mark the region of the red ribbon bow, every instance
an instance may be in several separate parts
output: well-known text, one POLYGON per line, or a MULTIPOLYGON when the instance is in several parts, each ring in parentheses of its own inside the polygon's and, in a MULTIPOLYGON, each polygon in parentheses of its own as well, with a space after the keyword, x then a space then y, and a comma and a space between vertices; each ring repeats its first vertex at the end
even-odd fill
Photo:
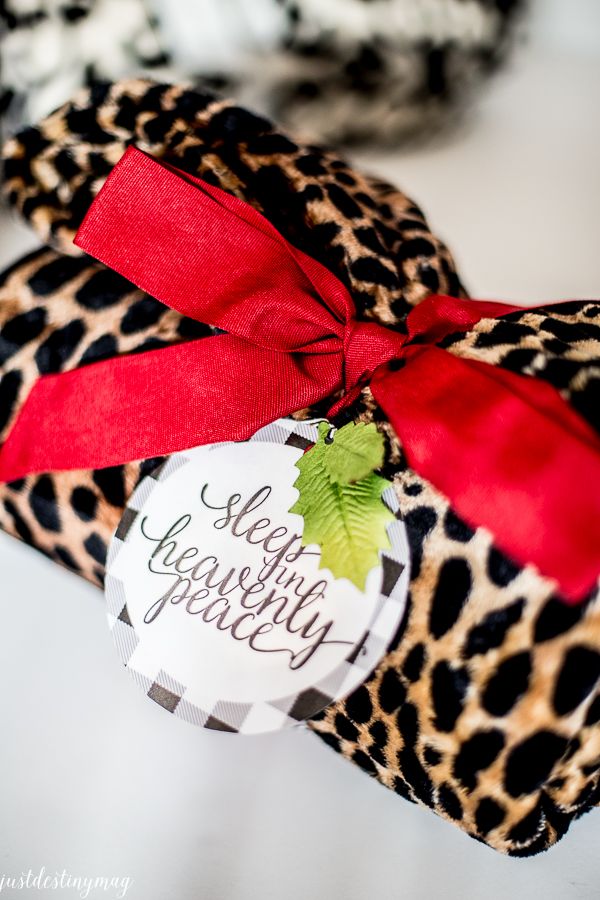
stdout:
POLYGON ((345 390, 331 415, 352 400, 366 381, 401 441, 411 467, 448 497, 457 513, 470 525, 489 528, 498 547, 523 566, 530 563, 554 580, 567 601, 578 602, 593 588, 600 571, 600 438, 548 383, 455 355, 434 345, 448 334, 467 329, 483 318, 506 315, 519 307, 438 296, 428 298, 408 314, 406 336, 373 322, 357 322, 350 292, 327 268, 289 244, 257 210, 237 198, 130 148, 111 174, 88 213, 75 243, 178 312, 227 331, 222 334, 136 355, 119 357, 66 373, 44 376, 35 384, 0 453, 0 480, 7 481, 38 471, 99 468, 171 453, 204 443, 247 439, 262 425, 345 390), (385 365, 392 360, 404 361, 400 368, 385 365))

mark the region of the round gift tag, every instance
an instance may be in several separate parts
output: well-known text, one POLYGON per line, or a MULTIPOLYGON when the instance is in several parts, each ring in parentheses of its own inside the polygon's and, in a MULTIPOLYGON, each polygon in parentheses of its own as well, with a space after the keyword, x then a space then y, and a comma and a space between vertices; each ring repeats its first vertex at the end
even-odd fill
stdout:
MULTIPOLYGON (((379 562, 367 575, 364 591, 320 565, 319 546, 302 547, 303 517, 289 511, 298 498, 296 462, 317 439, 317 423, 281 420, 259 431, 249 442, 212 444, 176 454, 140 483, 126 508, 109 549, 106 584, 109 623, 123 663, 148 696, 177 717, 208 728, 247 733, 271 731, 303 721, 361 685, 382 657, 397 631, 404 611, 408 584, 408 545, 403 521, 395 517, 387 529, 391 547, 379 553, 379 562)), ((392 511, 397 513, 397 502, 391 485, 382 498, 392 511)))

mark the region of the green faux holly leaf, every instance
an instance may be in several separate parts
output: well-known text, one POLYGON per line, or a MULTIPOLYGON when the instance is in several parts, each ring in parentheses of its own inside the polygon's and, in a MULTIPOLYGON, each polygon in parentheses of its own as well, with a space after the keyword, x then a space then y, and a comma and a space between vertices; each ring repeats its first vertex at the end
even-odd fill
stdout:
POLYGON ((384 443, 383 436, 378 432, 374 423, 361 423, 355 424, 351 422, 335 433, 332 443, 327 446, 327 451, 323 457, 326 469, 332 481, 342 484, 346 484, 359 481, 382 466, 384 458, 384 443))
POLYGON ((379 563, 379 551, 390 546, 386 527, 395 518, 382 501, 382 492, 389 487, 389 482, 374 473, 373 468, 380 466, 383 458, 383 440, 373 427, 351 424, 336 432, 332 442, 329 437, 331 426, 327 423, 320 423, 317 443, 299 459, 296 465, 300 473, 295 483, 300 496, 290 511, 304 517, 303 545, 318 544, 321 549, 321 567, 329 568, 334 576, 347 578, 362 590, 370 570, 379 563), (381 454, 371 437, 373 429, 381 444, 381 454), (336 442, 343 432, 343 439, 336 449, 336 442), (367 469, 367 461, 374 463, 367 469))

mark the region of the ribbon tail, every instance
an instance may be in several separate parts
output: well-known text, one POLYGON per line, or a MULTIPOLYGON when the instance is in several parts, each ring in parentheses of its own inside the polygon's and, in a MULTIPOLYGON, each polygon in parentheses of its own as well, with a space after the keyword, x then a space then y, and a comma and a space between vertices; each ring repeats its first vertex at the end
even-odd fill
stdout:
POLYGON ((44 376, 36 382, 0 451, 0 482, 9 482, 37 472, 101 468, 162 455, 213 442, 245 440, 264 425, 321 400, 339 387, 342 353, 325 355, 288 354, 265 350, 232 335, 219 335, 131 356, 119 357, 61 374, 44 376))
POLYGON ((473 360, 465 360, 436 347, 407 347, 404 368, 396 372, 382 369, 375 373, 370 388, 398 434, 411 467, 446 496, 458 514, 472 527, 483 526, 493 534, 496 545, 522 566, 533 563, 542 574, 556 581, 560 592, 568 602, 578 603, 595 587, 600 571, 600 442, 595 432, 582 421, 552 386, 473 360))

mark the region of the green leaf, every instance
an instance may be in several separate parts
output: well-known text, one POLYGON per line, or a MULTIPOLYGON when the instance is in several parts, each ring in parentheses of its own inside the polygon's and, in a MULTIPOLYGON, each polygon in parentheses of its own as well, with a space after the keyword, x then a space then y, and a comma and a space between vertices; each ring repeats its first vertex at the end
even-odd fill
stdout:
MULTIPOLYGON (((320 423, 318 443, 299 459, 296 465, 300 473, 295 483, 300 496, 290 511, 304 517, 303 545, 316 544, 321 548, 321 567, 329 568, 334 576, 347 578, 362 590, 370 570, 379 563, 379 550, 390 546, 386 526, 395 519, 381 499, 382 492, 389 486, 389 482, 369 470, 364 477, 349 483, 342 483, 334 479, 340 476, 343 467, 337 462, 343 459, 350 460, 349 467, 352 472, 363 471, 368 450, 354 454, 347 449, 352 443, 351 439, 344 439, 331 475, 329 462, 337 437, 344 429, 337 432, 332 443, 324 443, 331 429, 327 423, 320 423)), ((351 428, 360 428, 351 423, 351 428)))
POLYGON ((334 434, 333 443, 327 448, 327 452, 324 456, 324 463, 332 481, 342 484, 346 484, 360 480, 366 477, 374 470, 380 468, 384 459, 384 440, 382 435, 378 432, 374 423, 349 423, 334 434))

